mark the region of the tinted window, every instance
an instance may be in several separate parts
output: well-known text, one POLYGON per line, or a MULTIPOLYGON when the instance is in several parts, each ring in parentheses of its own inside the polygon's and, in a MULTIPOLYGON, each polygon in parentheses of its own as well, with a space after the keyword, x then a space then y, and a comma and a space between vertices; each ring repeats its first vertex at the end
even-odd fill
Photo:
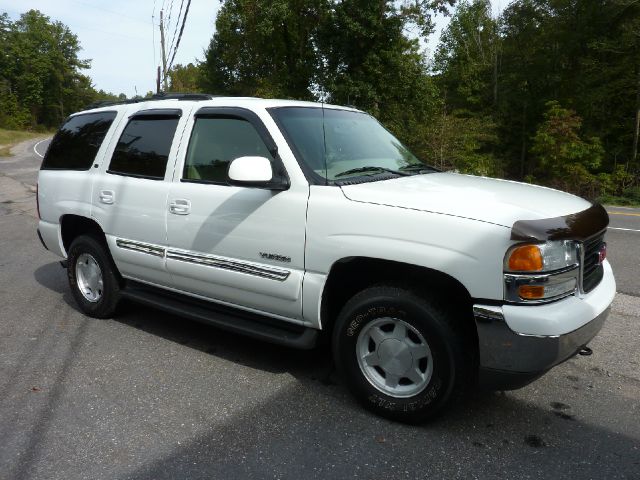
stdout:
POLYGON ((57 169, 86 170, 90 168, 93 163, 98 150, 116 116, 116 112, 102 112, 79 115, 69 118, 56 134, 51 142, 42 164, 42 169, 57 169))
POLYGON ((124 130, 115 149, 108 172, 113 173, 159 179, 164 178, 169 153, 179 118, 175 117, 144 117, 131 119, 124 130))
POLYGON ((232 160, 244 156, 259 156, 271 158, 269 151, 254 127, 247 121, 236 118, 211 118, 204 117, 196 119, 189 145, 183 173, 183 179, 197 181, 203 181, 219 183, 227 183, 227 166, 232 160))

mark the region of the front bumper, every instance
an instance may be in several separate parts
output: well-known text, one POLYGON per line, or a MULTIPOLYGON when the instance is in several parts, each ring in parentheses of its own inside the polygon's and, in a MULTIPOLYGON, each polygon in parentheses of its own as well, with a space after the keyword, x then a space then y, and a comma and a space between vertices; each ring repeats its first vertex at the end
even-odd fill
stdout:
POLYGON ((606 264, 604 277, 600 285, 583 298, 573 297, 549 304, 538 306, 506 306, 474 305, 474 311, 479 343, 479 383, 481 387, 500 390, 520 388, 539 377, 553 367, 574 356, 596 336, 601 329, 610 311, 610 305, 615 294, 615 281, 609 265, 606 264))

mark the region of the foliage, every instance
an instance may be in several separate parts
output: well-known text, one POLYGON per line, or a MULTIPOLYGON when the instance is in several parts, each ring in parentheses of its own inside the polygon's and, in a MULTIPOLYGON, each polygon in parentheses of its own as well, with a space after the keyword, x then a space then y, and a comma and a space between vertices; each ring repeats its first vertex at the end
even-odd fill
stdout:
POLYGON ((314 98, 311 88, 317 73, 318 63, 317 38, 319 25, 324 14, 325 0, 228 0, 223 3, 216 20, 216 31, 206 52, 203 67, 203 77, 201 83, 204 90, 219 94, 308 99, 314 98))
POLYGON ((11 128, 35 128, 39 125, 56 126, 69 114, 82 109, 89 104, 108 95, 103 92, 96 92, 91 83, 91 79, 80 72, 89 67, 89 61, 78 57, 81 48, 77 38, 62 22, 54 21, 36 10, 29 10, 13 23, 5 13, 0 15, 0 48, 3 54, 0 58, 0 126, 11 128))
POLYGON ((491 143, 494 159, 505 176, 551 185, 593 198, 606 192, 623 193, 625 181, 638 182, 637 129, 634 124, 640 109, 640 10, 640 4, 632 0, 516 0, 510 3, 499 18, 491 19, 488 1, 476 0, 470 3, 462 3, 442 37, 434 59, 434 70, 448 110, 466 110, 468 117, 491 118, 496 127, 497 141, 491 143), (622 167, 626 173, 625 180, 619 175, 622 167))
POLYGON ((177 64, 173 66, 168 74, 169 80, 169 91, 174 92, 178 92, 193 93, 202 91, 200 86, 201 82, 202 70, 197 66, 192 63, 185 65, 177 64))
POLYGON ((544 115, 544 120, 540 125, 533 139, 531 151, 537 161, 534 170, 538 179, 544 179, 546 183, 564 190, 572 190, 583 195, 592 196, 597 188, 597 177, 590 172, 595 170, 600 166, 604 152, 600 141, 597 137, 581 138, 580 131, 582 124, 582 120, 574 111, 562 108, 557 101, 551 101, 546 103, 547 109, 544 115))
MULTIPOLYGON (((513 0, 498 17, 492 15, 490 0, 461 0, 429 63, 424 52, 425 41, 434 28, 434 14, 447 14, 456 0, 223 0, 213 35, 202 63, 175 66, 169 74, 171 91, 205 91, 218 94, 319 100, 356 106, 376 116, 420 157, 442 168, 477 174, 520 179, 565 189, 592 198, 632 197, 640 186, 640 157, 638 153, 640 113, 640 3, 636 0, 513 0)), ((90 63, 79 58, 80 46, 76 36, 65 26, 32 9, 13 22, 3 13, 0 19, 0 111, 0 126, 18 128, 56 125, 68 114, 98 100, 121 100, 127 98, 96 90, 83 72, 90 63)))

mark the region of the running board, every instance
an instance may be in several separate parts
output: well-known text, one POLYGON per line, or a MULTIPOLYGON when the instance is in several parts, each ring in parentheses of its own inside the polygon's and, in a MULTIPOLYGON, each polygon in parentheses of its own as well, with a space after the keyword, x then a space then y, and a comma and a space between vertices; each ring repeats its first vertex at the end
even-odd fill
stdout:
POLYGON ((125 287, 121 292, 121 296, 132 301, 150 306, 173 314, 218 327, 222 329, 268 342, 293 348, 306 350, 314 348, 319 334, 318 330, 279 320, 202 300, 132 281, 127 281, 125 287))

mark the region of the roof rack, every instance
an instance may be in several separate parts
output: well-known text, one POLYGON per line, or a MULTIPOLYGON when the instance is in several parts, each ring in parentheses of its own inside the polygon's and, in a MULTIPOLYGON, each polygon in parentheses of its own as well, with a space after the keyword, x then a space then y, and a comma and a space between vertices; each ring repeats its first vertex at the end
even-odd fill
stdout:
POLYGON ((116 101, 98 101, 91 104, 86 107, 87 110, 97 108, 117 105, 138 103, 155 100, 176 100, 195 101, 210 100, 221 95, 217 95, 202 93, 192 93, 170 92, 161 92, 148 97, 140 97, 131 99, 116 101))

